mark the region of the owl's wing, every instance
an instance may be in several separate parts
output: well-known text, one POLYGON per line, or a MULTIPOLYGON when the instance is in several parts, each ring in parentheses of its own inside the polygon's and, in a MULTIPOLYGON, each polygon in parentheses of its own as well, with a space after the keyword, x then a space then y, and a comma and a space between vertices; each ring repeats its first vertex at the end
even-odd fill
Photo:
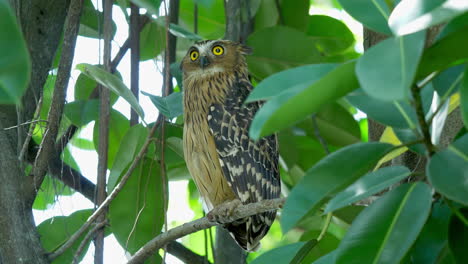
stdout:
MULTIPOLYGON (((209 108, 208 123, 214 138, 216 147, 223 173, 229 185, 238 198, 245 204, 270 199, 278 198, 280 194, 280 182, 278 164, 278 149, 276 136, 272 135, 261 139, 255 142, 249 138, 248 131, 254 116, 260 106, 258 102, 242 105, 252 88, 249 81, 239 81, 230 89, 231 93, 226 96, 225 104, 214 104, 209 108)), ((264 236, 275 218, 276 212, 268 212, 257 215, 246 220, 247 229, 245 234, 237 236, 234 232, 240 232, 234 227, 228 228, 234 235, 239 244, 250 250, 259 245, 259 240, 264 236)))

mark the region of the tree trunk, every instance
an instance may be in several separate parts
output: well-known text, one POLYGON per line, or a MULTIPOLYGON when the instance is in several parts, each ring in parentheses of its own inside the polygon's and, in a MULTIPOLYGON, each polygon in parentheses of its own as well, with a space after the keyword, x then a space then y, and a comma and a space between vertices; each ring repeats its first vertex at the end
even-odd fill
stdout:
POLYGON ((32 68, 30 85, 22 99, 22 106, 17 108, 11 105, 0 105, 0 145, 3 149, 0 153, 0 208, 1 212, 0 217, 0 263, 48 263, 44 250, 41 245, 32 214, 32 206, 38 186, 33 186, 33 179, 25 173, 25 163, 18 160, 19 152, 27 135, 28 126, 22 126, 21 123, 32 119, 37 103, 39 99, 61 37, 69 3, 69 0, 9 0, 12 8, 16 14, 30 53, 32 68), (15 126, 15 129, 3 130, 6 128, 15 126))

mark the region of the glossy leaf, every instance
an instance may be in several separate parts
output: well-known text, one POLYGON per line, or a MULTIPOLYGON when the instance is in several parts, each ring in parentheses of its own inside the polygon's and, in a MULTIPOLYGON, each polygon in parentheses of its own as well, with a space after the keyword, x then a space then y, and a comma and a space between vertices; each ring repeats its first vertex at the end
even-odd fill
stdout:
MULTIPOLYGON (((117 111, 112 108, 110 113, 109 128, 109 137, 108 160, 108 168, 111 169, 114 163, 114 160, 120 145, 122 144, 122 140, 130 126, 129 121, 124 115, 117 111)), ((100 120, 96 119, 94 126, 93 133, 93 141, 97 151, 99 144, 99 128, 100 120)))
POLYGON ((75 126, 80 127, 84 126, 90 122, 99 118, 99 102, 96 98, 92 100, 80 100, 71 102, 66 104, 64 108, 64 114, 75 126))
MULTIPOLYGON (((92 213, 92 209, 78 210, 68 216, 55 216, 42 222, 37 228, 37 230, 40 235, 42 245, 46 251, 50 252, 55 250, 69 239, 71 235, 75 232, 85 223, 87 219, 92 213)), ((72 247, 65 251, 66 252, 53 261, 55 263, 72 263, 75 253, 85 234, 83 234, 73 245, 72 247)), ((79 258, 79 259, 83 258, 85 252, 90 243, 90 240, 86 245, 85 249, 79 258)))
POLYGON ((29 83, 31 71, 31 64, 28 50, 20 28, 8 1, 0 1, 0 59, 0 104, 19 104, 22 96, 26 90, 29 83))
POLYGON ((468 60, 468 49, 462 49, 458 47, 468 47, 468 27, 463 27, 462 29, 454 32, 441 39, 426 49, 421 59, 421 60, 416 77, 418 79, 423 78, 435 71, 441 71, 456 65, 462 64, 468 60))
POLYGON ((444 150, 433 155, 430 160, 427 166, 428 178, 431 183, 438 192, 452 200, 456 201, 464 205, 468 205, 468 159, 468 135, 465 135, 454 142, 444 150))
POLYGON ((250 73, 258 79, 262 79, 274 73, 295 67, 307 64, 323 62, 324 58, 317 49, 314 44, 314 40, 306 35, 305 33, 294 29, 282 26, 274 26, 276 27, 265 28, 255 32, 250 35, 247 40, 247 45, 253 48, 253 54, 246 57, 250 73))
MULTIPOLYGON (((452 215, 449 226, 448 235, 448 241, 450 249, 453 254, 453 256, 457 263, 464 263, 468 262, 468 253, 466 250, 466 246, 468 243, 468 227, 467 223, 462 221, 458 216, 452 215)), ((460 208, 460 214, 466 219, 468 219, 468 208, 460 208)))
POLYGON ((366 208, 362 212, 355 220, 337 249, 336 264, 347 263, 347 264, 360 263, 399 263, 416 239, 428 217, 431 207, 432 196, 430 187, 423 183, 416 183, 412 184, 404 184, 386 194, 366 208))
POLYGON ((448 232, 448 226, 451 212, 450 211, 446 204, 439 202, 434 203, 429 217, 413 247, 411 254, 411 257, 414 263, 435 264, 439 255, 442 251, 444 247, 448 242, 447 240, 448 232))
MULTIPOLYGON (((82 13, 80 19, 80 25, 78 34, 85 37, 94 38, 103 38, 103 28, 104 22, 103 24, 104 18, 103 13, 95 9, 91 1, 87 0, 84 3, 82 13)), ((112 37, 115 35, 117 26, 114 21, 112 21, 111 32, 112 37)))
POLYGON ((251 264, 260 264, 283 263, 290 263, 290 262, 305 243, 303 242, 297 242, 299 243, 295 243, 280 247, 269 251, 261 255, 252 261, 251 264))
POLYGON ((367 0, 356 0, 352 1, 346 0, 338 0, 338 1, 346 12, 348 13, 354 18, 360 22, 366 27, 378 32, 389 35, 393 34, 388 26, 387 21, 390 15, 390 11, 386 1, 384 0, 375 0, 371 1, 367 0))
POLYGON ((303 31, 306 29, 309 15, 308 16, 310 5, 310 0, 297 0, 295 1, 282 1, 280 10, 282 18, 282 24, 291 28, 294 28, 298 30, 303 31))
POLYGON ((140 32, 140 60, 143 61, 151 59, 155 59, 157 55, 158 55, 165 49, 166 41, 166 35, 164 26, 162 26, 155 22, 151 22, 146 24, 140 32))
POLYGON ((144 95, 149 96, 151 100, 158 110, 165 116, 170 119, 177 117, 182 114, 183 114, 182 99, 183 96, 182 93, 173 93, 165 97, 158 96, 149 94, 150 93, 142 92, 144 95))
POLYGON ((351 47, 355 42, 353 33, 350 30, 343 22, 337 19, 328 16, 322 15, 314 15, 309 17, 308 27, 306 31, 307 35, 311 36, 315 41, 316 48, 322 52, 326 54, 336 54, 341 52, 351 47))
POLYGON ((391 13, 389 20, 389 24, 393 32, 397 35, 402 35, 409 34, 426 29, 432 26, 446 22, 468 11, 468 2, 457 0, 448 0, 444 1, 438 0, 401 0, 391 13))
POLYGON ((401 166, 393 166, 389 167, 385 167, 376 171, 368 173, 344 190, 336 195, 326 206, 324 213, 327 213, 351 204, 375 194, 385 189, 402 180, 411 174, 408 168, 401 166))
POLYGON ((97 66, 84 63, 76 65, 76 68, 105 87, 113 91, 127 101, 130 105, 141 118, 144 118, 144 114, 143 110, 139 104, 138 101, 130 90, 131 89, 127 88, 123 82, 115 76, 97 66))
POLYGON ((315 264, 331 264, 335 263, 336 254, 336 250, 335 250, 321 257, 312 263, 315 264))
MULTIPOLYGON (((204 38, 209 39, 218 39, 223 37, 225 29, 225 21, 224 2, 216 0, 210 7, 203 5, 198 5, 198 34, 204 38)), ((179 18, 180 22, 178 23, 184 28, 188 30, 194 30, 194 5, 193 0, 180 0, 179 18)))
POLYGON ((375 98, 385 101, 402 100, 410 98, 410 88, 413 82, 421 55, 424 47, 425 37, 424 31, 407 36, 390 38, 383 41, 366 51, 358 61, 356 67, 356 73, 362 88, 366 93, 375 98))
MULTIPOLYGON (((137 167, 117 197, 112 202, 109 209, 109 214, 110 224, 114 235, 119 243, 124 249, 133 254, 142 246, 151 239, 160 233, 164 222, 165 207, 163 201, 163 184, 160 175, 160 168, 158 162, 150 159, 144 159, 137 167)), ((159 255, 148 260, 148 263, 160 263, 159 255)))
POLYGON ((276 6, 275 0, 261 0, 261 2, 258 10, 257 13, 254 18, 255 20, 254 24, 255 30, 256 31, 257 31, 263 28, 271 27, 276 25, 279 18, 279 11, 277 7, 276 6))
POLYGON ((276 73, 266 78, 259 83, 249 95, 245 102, 250 102, 262 100, 267 100, 282 93, 287 89, 305 83, 311 84, 319 80, 328 73, 337 67, 339 64, 313 64, 297 67, 276 73))
MULTIPOLYGON (((82 73, 80 73, 75 83, 74 96, 75 100, 83 100, 96 99, 97 97, 93 98, 93 93, 97 87, 98 83, 93 79, 82 73)), ((112 91, 110 91, 110 104, 112 105, 117 101, 118 97, 118 95, 112 91)), ((117 70, 114 74, 117 78, 122 79, 121 75, 117 70)), ((97 65, 97 67, 104 67, 101 65, 97 65)))
POLYGON ((465 127, 468 128, 468 67, 466 67, 464 75, 463 82, 460 89, 460 102, 461 100, 460 107, 462 116, 465 127))
POLYGON ((357 80, 354 73, 355 62, 340 65, 331 71, 319 80, 310 85, 306 83, 297 85, 286 90, 267 102, 256 114, 250 128, 250 135, 253 139, 257 139, 292 125, 302 120, 317 110, 322 106, 335 100, 345 95, 358 87, 357 80))
POLYGON ((138 124, 129 128, 127 132, 122 139, 115 157, 113 165, 108 178, 107 188, 108 194, 112 191, 116 185, 120 177, 126 170, 138 153, 143 145, 147 137, 148 133, 148 129, 144 127, 140 124, 138 124))
POLYGON ((284 207, 281 222, 282 229, 285 234, 292 228, 303 218, 307 215, 313 212, 321 205, 329 199, 331 195, 339 192, 344 189, 371 169, 377 162, 392 146, 388 144, 373 142, 375 143, 361 143, 345 147, 327 156, 306 172, 306 174, 290 193, 284 207))
POLYGON ((435 90, 442 98, 446 98, 452 95, 458 91, 462 84, 464 73, 465 65, 459 65, 450 68, 440 73, 436 76, 432 82, 435 90))
POLYGON ((56 197, 59 195, 71 195, 75 192, 71 190, 69 186, 65 186, 60 180, 51 178, 51 176, 47 174, 44 179, 38 191, 33 204, 33 209, 40 210, 45 210, 56 201, 56 197))

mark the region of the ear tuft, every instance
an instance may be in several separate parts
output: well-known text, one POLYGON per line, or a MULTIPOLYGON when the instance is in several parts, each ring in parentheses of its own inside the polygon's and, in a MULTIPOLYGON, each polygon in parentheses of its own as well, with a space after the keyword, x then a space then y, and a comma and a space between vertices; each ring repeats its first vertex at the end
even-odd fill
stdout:
POLYGON ((243 54, 246 55, 251 55, 253 53, 253 49, 251 47, 241 44, 241 49, 240 49, 243 54))

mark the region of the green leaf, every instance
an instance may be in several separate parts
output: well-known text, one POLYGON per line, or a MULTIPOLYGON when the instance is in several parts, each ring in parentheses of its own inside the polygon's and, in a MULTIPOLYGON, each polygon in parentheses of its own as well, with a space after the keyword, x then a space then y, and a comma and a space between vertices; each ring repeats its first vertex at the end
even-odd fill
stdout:
MULTIPOLYGON (((452 215, 449 226, 448 235, 448 241, 450 249, 453 254, 456 263, 468 263, 468 253, 466 250, 466 245, 468 245, 468 228, 467 224, 461 221, 460 218, 455 215, 452 215)), ((466 220, 468 217, 468 208, 463 208, 459 211, 464 217, 466 220)))
MULTIPOLYGON (((42 245, 46 251, 51 252, 55 250, 68 240, 71 234, 75 233, 86 221, 92 212, 92 209, 88 209, 84 210, 79 210, 68 216, 55 216, 42 222, 37 228, 37 230, 40 235, 42 245)), ((53 263, 72 263, 74 255, 85 234, 83 234, 73 245, 72 247, 65 251, 66 252, 53 261, 53 263)), ((88 242, 79 258, 82 259, 90 243, 88 242)))
POLYGON ((165 97, 158 96, 149 94, 150 93, 142 92, 144 95, 149 96, 151 100, 158 110, 165 116, 170 119, 177 117, 182 114, 183 114, 182 99, 183 96, 182 93, 173 93, 165 97))
POLYGON ((426 29, 432 26, 446 22, 468 11, 468 2, 456 0, 448 0, 444 1, 438 0, 404 0, 399 2, 392 12, 388 22, 393 32, 397 35, 402 35, 409 34, 426 29))
POLYGON ((374 167, 380 158, 390 150, 392 146, 388 144, 374 142, 372 143, 361 143, 345 147, 327 156, 306 172, 306 174, 290 193, 284 207, 281 222, 282 229, 285 234, 292 228, 302 219, 307 215, 313 213, 316 209, 330 198, 330 196, 341 191, 374 167))
POLYGON ((31 69, 31 64, 28 50, 15 16, 8 1, 1 1, 0 4, 0 60, 0 104, 19 104, 22 96, 26 90, 30 79, 31 69))
POLYGON ((152 21, 152 22, 146 24, 140 32, 140 60, 143 61, 156 58, 165 48, 166 41, 166 37, 165 28, 157 23, 152 21))
POLYGON ((258 79, 262 79, 274 73, 285 70, 289 68, 296 67, 307 64, 323 62, 325 60, 315 46, 315 41, 303 32, 290 28, 282 26, 274 26, 276 27, 265 28, 255 32, 250 35, 247 40, 247 45, 253 48, 253 54, 247 57, 247 61, 249 68, 249 72, 258 79))
POLYGON ((468 159, 468 135, 465 135, 457 140, 446 149, 433 155, 430 160, 427 166, 428 178, 430 182, 438 192, 452 200, 456 201, 464 205, 468 205, 468 159))
POLYGON ((416 239, 428 217, 431 207, 432 196, 430 187, 423 183, 415 183, 413 184, 404 184, 386 194, 366 208, 355 220, 337 249, 336 264, 344 263, 348 264, 359 263, 399 263, 416 239))
POLYGON ((420 32, 407 36, 390 38, 383 41, 369 49, 358 61, 356 67, 356 72, 360 85, 366 93, 375 98, 386 101, 401 100, 410 98, 410 88, 413 83, 420 58, 424 47, 425 37, 425 32, 420 32))
POLYGON ((251 264, 260 264, 283 263, 290 263, 290 262, 305 243, 303 242, 297 242, 299 243, 295 243, 280 247, 276 248, 265 253, 261 255, 252 261, 251 264))
MULTIPOLYGON (((123 138, 130 126, 129 121, 124 115, 117 111, 112 108, 110 113, 109 128, 109 137, 108 160, 108 168, 111 169, 116 155, 123 138)), ((93 140, 96 150, 98 150, 99 142, 99 131, 100 119, 96 119, 94 126, 93 133, 93 140)))
POLYGON ((423 263, 428 264, 435 263, 439 254, 440 254, 447 242, 448 231, 448 227, 450 216, 450 211, 446 204, 439 202, 435 202, 432 207, 431 214, 414 245, 411 253, 411 257, 414 263, 423 263))
MULTIPOLYGON (((104 17, 103 13, 95 9, 90 0, 85 0, 82 12, 80 19, 79 35, 86 37, 93 38, 103 38, 103 31, 104 17)), ((112 25, 111 34, 113 38, 117 29, 116 25, 114 21, 112 21, 112 25)))
POLYGON ((276 25, 279 18, 279 11, 277 7, 276 6, 275 0, 261 0, 259 8, 254 18, 255 20, 254 24, 255 30, 253 31, 257 31, 263 28, 275 26, 276 25))
POLYGON ((92 100, 84 100, 74 101, 66 104, 64 108, 64 114, 72 123, 78 127, 84 126, 90 122, 99 118, 99 99, 94 99, 92 100))
POLYGON ((434 72, 444 70, 452 66, 462 64, 468 60, 468 49, 460 49, 460 47, 468 47, 468 28, 466 26, 459 30, 449 34, 432 45, 427 49, 425 51, 421 59, 416 77, 416 79, 421 79, 434 72))
POLYGON ((144 114, 143 110, 139 104, 138 101, 130 90, 125 85, 122 81, 115 76, 104 70, 99 68, 98 66, 83 63, 77 65, 76 68, 105 87, 113 91, 127 101, 130 105, 135 111, 143 120, 144 114))
POLYGON ((123 174, 134 159, 140 150, 144 143, 147 137, 148 133, 148 129, 144 127, 140 124, 138 124, 129 128, 125 135, 123 137, 113 163, 112 169, 110 172, 107 185, 107 190, 109 193, 113 190, 116 185, 119 178, 123 174))
POLYGON ((336 253, 337 251, 335 250, 321 257, 312 263, 315 264, 330 264, 335 263, 336 253))
POLYGON ((319 80, 328 73, 337 67, 339 64, 317 64, 315 65, 307 65, 294 68, 276 73, 264 79, 255 87, 246 100, 246 102, 250 102, 263 100, 267 100, 282 93, 287 89, 305 83, 311 84, 319 80))
POLYGON ((281 1, 280 11, 282 16, 282 24, 291 28, 294 28, 300 31, 305 31, 307 26, 309 9, 310 7, 310 0, 297 0, 295 1, 281 1))
POLYGON ((256 101, 267 100, 282 93, 286 89, 305 83, 311 84, 317 81, 338 66, 337 64, 312 64, 294 68, 276 73, 266 78, 257 85, 249 95, 245 101, 246 103, 256 101))
POLYGON ((326 54, 337 54, 344 51, 349 48, 353 45, 355 41, 353 33, 349 29, 343 22, 334 18, 328 16, 322 15, 314 15, 309 17, 309 23, 306 31, 307 35, 311 36, 315 40, 315 44, 318 49, 322 52, 326 54))
POLYGON ((302 120, 317 110, 322 106, 335 100, 345 95, 359 86, 354 72, 355 62, 349 62, 341 65, 332 70, 319 80, 310 85, 307 83, 297 85, 286 90, 264 104, 256 114, 249 131, 251 138, 257 139, 292 125, 302 120))
POLYGON ((337 194, 327 205, 324 212, 325 213, 331 212, 373 195, 402 180, 411 174, 408 168, 401 166, 393 166, 389 167, 385 167, 376 171, 371 172, 365 175, 343 191, 337 194))
POLYGON ((465 65, 457 65, 446 70, 440 73, 436 76, 432 82, 435 90, 443 98, 447 98, 458 91, 462 84, 464 73, 465 65))
POLYGON ((204 39, 200 36, 188 30, 187 30, 180 26, 176 24, 171 23, 169 27, 169 30, 171 34, 177 37, 185 38, 189 40, 198 41, 202 40, 204 39))
POLYGON ((468 128, 468 67, 465 67, 465 70, 462 84, 460 90, 460 107, 463 120, 465 127, 468 128))
MULTIPOLYGON (((86 75, 82 73, 80 73, 75 83, 74 96, 75 100, 86 100, 93 99, 92 94, 93 96, 93 93, 97 87, 97 82, 86 75)), ((117 101, 118 97, 118 95, 112 91, 111 90, 110 97, 110 104, 112 105, 117 101)), ((113 74, 122 81, 122 77, 121 74, 117 71, 113 74)), ((96 65, 96 66, 101 68, 104 66, 102 65, 96 65)))
MULTIPOLYGON (((216 39, 223 38, 224 33, 225 29, 225 21, 224 2, 218 0, 213 2, 213 3, 210 7, 202 5, 198 5, 198 34, 204 38, 209 39, 216 39)), ((188 31, 192 31, 194 28, 194 4, 192 0, 180 0, 179 19, 179 24, 188 31)))
POLYGON ((154 15, 159 16, 159 9, 161 2, 161 0, 129 0, 133 3, 141 8, 143 8, 147 10, 151 15, 154 15))
POLYGON ((33 209, 40 210, 47 210, 48 206, 54 204, 58 195, 71 195, 75 192, 69 188, 71 187, 65 186, 60 180, 51 178, 49 174, 47 174, 44 179, 38 191, 33 204, 33 209))
MULTIPOLYGON (((119 194, 111 204, 109 210, 109 214, 110 224, 114 235, 121 246, 130 253, 133 254, 146 243, 160 233, 164 222, 165 207, 163 201, 163 183, 160 174, 159 162, 145 158, 137 167, 119 194)), ((160 263, 160 258, 156 253, 156 256, 149 260, 148 263, 160 263)))
POLYGON ((366 27, 375 31, 389 35, 393 34, 388 26, 387 21, 390 15, 390 10, 385 0, 356 0, 352 1, 346 0, 338 0, 344 10, 354 18, 360 22, 366 27))

